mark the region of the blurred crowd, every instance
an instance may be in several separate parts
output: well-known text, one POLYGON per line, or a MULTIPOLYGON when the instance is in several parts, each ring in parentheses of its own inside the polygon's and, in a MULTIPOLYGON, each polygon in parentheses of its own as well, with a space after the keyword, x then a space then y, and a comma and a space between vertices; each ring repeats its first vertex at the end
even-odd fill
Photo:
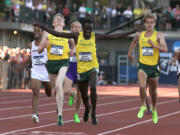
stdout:
MULTIPOLYGON (((79 20, 82 24, 84 20, 84 19, 88 17, 94 20, 94 24, 95 28, 111 28, 116 26, 122 23, 133 19, 145 14, 149 13, 152 9, 149 5, 145 5, 142 0, 139 8, 132 9, 133 5, 128 5, 130 6, 125 7, 120 4, 115 5, 111 7, 109 6, 103 6, 99 4, 99 3, 95 1, 92 8, 87 6, 84 2, 80 6, 76 3, 72 3, 72 6, 59 4, 57 6, 54 0, 5 0, 6 10, 6 21, 11 20, 19 21, 20 9, 21 6, 28 8, 32 10, 36 10, 44 12, 44 20, 43 18, 44 23, 48 22, 54 14, 59 13, 63 14, 66 20, 66 26, 68 26, 73 22, 77 20, 79 20)), ((180 10, 179 5, 176 5, 176 7, 168 7, 161 12, 156 13, 158 17, 157 22, 158 20, 156 28, 159 29, 163 29, 170 30, 180 28, 180 10)), ((136 24, 140 24, 143 22, 139 21, 138 21, 134 23, 136 24)))
POLYGON ((29 87, 30 73, 30 65, 29 61, 30 53, 30 49, 11 48, 9 48, 6 46, 0 46, 0 89, 4 89, 19 88, 24 88, 24 89, 29 87))

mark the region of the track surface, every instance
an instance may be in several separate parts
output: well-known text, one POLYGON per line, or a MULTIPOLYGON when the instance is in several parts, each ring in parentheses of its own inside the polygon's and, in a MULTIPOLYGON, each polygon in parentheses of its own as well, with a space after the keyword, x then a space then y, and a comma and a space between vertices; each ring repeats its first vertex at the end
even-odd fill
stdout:
MULTIPOLYGON (((73 119, 73 115, 75 108, 74 104, 72 108, 68 106, 68 97, 65 97, 65 101, 64 105, 63 116, 64 123, 63 127, 57 126, 56 121, 57 123, 56 104, 55 97, 53 96, 49 98, 45 96, 43 90, 41 90, 39 106, 39 114, 40 124, 34 124, 31 120, 32 111, 31 102, 32 94, 31 90, 7 90, 0 92, 0 135, 7 135, 9 134, 14 135, 97 135, 106 135, 104 134, 113 135, 180 135, 180 124, 179 120, 180 116, 180 104, 178 101, 178 97, 177 88, 174 86, 159 86, 158 91, 158 101, 157 105, 159 120, 158 124, 153 124, 151 116, 146 114, 144 116, 141 120, 137 118, 137 113, 140 106, 140 102, 138 86, 129 85, 127 86, 114 86, 98 87, 98 96, 97 113, 97 117, 99 122, 97 126, 93 126, 91 123, 91 118, 86 124, 81 118, 81 123, 74 123, 73 119)), ((82 118, 84 110, 84 108, 82 104, 79 116, 82 118)))

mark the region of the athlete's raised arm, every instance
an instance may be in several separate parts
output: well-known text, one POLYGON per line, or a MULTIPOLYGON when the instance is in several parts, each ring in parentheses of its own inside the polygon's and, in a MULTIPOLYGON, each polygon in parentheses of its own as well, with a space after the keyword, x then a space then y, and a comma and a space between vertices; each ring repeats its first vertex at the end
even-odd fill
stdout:
POLYGON ((96 34, 95 36, 97 41, 98 40, 105 40, 118 39, 124 37, 125 37, 136 32, 136 30, 131 31, 122 33, 113 34, 109 35, 101 34, 96 34))
POLYGON ((77 38, 79 34, 80 33, 72 33, 58 32, 53 29, 46 26, 37 22, 34 24, 37 25, 49 33, 50 33, 55 36, 57 37, 70 38, 77 39, 77 38))
POLYGON ((49 44, 48 33, 44 31, 42 39, 40 43, 40 46, 38 48, 38 52, 41 53, 45 50, 43 49, 46 48, 49 44))

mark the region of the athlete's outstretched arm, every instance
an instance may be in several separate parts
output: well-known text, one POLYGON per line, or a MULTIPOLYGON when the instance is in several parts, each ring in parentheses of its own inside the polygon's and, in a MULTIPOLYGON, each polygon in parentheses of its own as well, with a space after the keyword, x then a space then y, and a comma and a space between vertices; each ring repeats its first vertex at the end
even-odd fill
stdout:
POLYGON ((53 29, 46 26, 42 24, 36 22, 35 25, 37 25, 49 33, 50 33, 55 36, 57 37, 70 38, 77 39, 79 33, 72 33, 58 32, 53 29))
POLYGON ((133 30, 133 31, 121 33, 113 34, 109 35, 101 34, 96 34, 95 36, 97 41, 98 40, 105 40, 118 39, 124 37, 125 37, 136 32, 136 30, 133 30))
POLYGON ((132 53, 139 40, 140 36, 140 32, 138 32, 137 31, 136 36, 132 41, 130 45, 130 47, 128 53, 128 57, 132 63, 134 63, 134 59, 132 55, 132 53))

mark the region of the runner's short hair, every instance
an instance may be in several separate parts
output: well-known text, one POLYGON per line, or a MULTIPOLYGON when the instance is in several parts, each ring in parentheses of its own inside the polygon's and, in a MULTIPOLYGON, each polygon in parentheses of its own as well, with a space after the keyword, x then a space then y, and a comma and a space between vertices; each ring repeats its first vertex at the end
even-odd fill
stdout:
POLYGON ((73 27, 75 23, 76 23, 80 24, 81 27, 81 24, 79 21, 76 21, 71 24, 71 29, 73 27))
POLYGON ((65 19, 63 15, 59 13, 55 14, 53 17, 53 22, 56 17, 60 17, 64 19, 65 19))
POLYGON ((147 18, 155 19, 154 20, 156 23, 157 17, 155 14, 149 13, 145 15, 143 19, 144 24, 147 18))

